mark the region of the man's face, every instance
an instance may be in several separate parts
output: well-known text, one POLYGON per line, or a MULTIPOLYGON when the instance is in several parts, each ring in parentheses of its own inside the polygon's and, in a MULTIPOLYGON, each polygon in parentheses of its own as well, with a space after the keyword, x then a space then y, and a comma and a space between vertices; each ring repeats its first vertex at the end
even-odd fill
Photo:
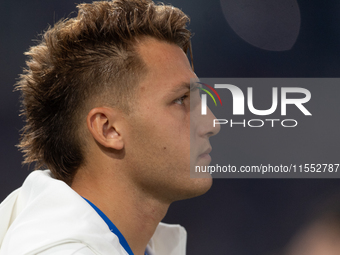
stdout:
MULTIPOLYGON (((210 125, 199 128, 190 127, 190 78, 197 78, 193 72, 186 56, 182 50, 176 45, 149 38, 142 41, 138 46, 138 51, 146 64, 148 70, 146 76, 140 83, 136 93, 137 100, 134 104, 132 112, 127 118, 129 136, 125 140, 125 148, 130 178, 134 183, 145 191, 169 202, 199 195, 205 193, 210 187, 212 182, 211 178, 197 179, 190 178, 190 132, 194 132, 191 137, 197 137, 193 140, 197 146, 191 146, 194 157, 194 163, 200 163, 200 165, 207 165, 211 162, 208 155, 204 154, 210 147, 208 138, 219 131, 218 127, 214 128, 210 125)), ((191 96, 199 97, 198 89, 191 96)), ((208 117, 214 118, 210 111, 208 117)))

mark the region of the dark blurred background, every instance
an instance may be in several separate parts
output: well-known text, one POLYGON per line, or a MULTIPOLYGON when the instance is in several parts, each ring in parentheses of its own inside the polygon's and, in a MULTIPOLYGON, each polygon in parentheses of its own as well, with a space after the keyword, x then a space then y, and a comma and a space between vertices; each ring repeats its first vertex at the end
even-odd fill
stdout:
MULTIPOLYGON (((340 39, 340 2, 333 0, 326 1, 308 0, 188 0, 184 1, 175 0, 167 2, 181 9, 191 17, 190 28, 195 35, 192 40, 196 75, 203 77, 340 77, 339 45, 340 39)), ((288 242, 290 238, 308 219, 311 213, 325 200, 340 192, 340 179, 216 179, 212 188, 207 194, 191 200, 177 202, 172 205, 164 221, 170 223, 179 223, 187 228, 188 234, 188 255, 201 254, 268 255, 280 250, 288 242)), ((62 18, 75 15, 76 3, 93 1, 39 0, 17 1, 1 0, 0 5, 0 27, 1 31, 0 50, 0 85, 0 161, 2 165, 0 173, 0 200, 4 199, 11 191, 19 187, 29 173, 28 166, 21 166, 22 156, 15 146, 19 139, 19 131, 24 125, 20 117, 19 92, 13 92, 13 85, 25 64, 24 53, 47 27, 62 18)), ((242 149, 233 152, 242 155, 242 149)), ((336 131, 332 136, 337 139, 336 131)))

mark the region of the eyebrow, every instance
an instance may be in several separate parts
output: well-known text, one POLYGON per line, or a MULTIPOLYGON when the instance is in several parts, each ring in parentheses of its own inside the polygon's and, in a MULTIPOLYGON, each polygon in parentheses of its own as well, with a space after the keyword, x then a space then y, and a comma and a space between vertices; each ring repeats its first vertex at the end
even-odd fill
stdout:
POLYGON ((198 87, 202 87, 202 85, 196 82, 190 82, 192 83, 185 82, 183 83, 178 86, 176 86, 172 91, 171 89, 171 93, 177 93, 183 90, 187 90, 192 91, 198 88, 198 87))

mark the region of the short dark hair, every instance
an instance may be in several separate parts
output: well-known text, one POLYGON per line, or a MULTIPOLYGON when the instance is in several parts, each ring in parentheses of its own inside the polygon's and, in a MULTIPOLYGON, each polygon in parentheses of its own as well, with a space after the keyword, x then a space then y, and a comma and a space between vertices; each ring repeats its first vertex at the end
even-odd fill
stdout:
POLYGON ((178 45, 186 54, 191 48, 190 42, 191 32, 186 28, 189 18, 180 10, 170 5, 156 4, 149 0, 113 0, 111 1, 98 1, 91 4, 81 4, 77 6, 78 10, 78 17, 61 20, 43 34, 41 42, 37 45, 32 47, 25 54, 29 56, 27 66, 16 85, 17 89, 22 92, 22 112, 26 119, 19 147, 24 153, 24 163, 36 162, 36 168, 47 166, 51 170, 55 177, 70 183, 76 171, 84 162, 84 150, 81 139, 78 135, 81 123, 85 122, 88 111, 94 106, 94 102, 101 102, 128 112, 130 108, 127 98, 133 96, 133 91, 141 77, 146 71, 145 64, 136 51, 136 42, 144 37, 151 37, 178 45))

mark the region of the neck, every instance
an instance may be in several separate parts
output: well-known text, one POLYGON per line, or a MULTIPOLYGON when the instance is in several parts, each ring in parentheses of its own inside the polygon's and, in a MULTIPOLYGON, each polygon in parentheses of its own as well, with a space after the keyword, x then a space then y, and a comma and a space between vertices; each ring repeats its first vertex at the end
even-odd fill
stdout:
POLYGON ((135 255, 143 255, 145 251, 147 244, 154 233, 158 224, 164 217, 170 204, 154 198, 140 190, 134 185, 130 184, 118 175, 110 176, 110 172, 95 174, 100 172, 92 171, 85 168, 78 170, 74 178, 71 186, 76 192, 90 201, 98 207, 112 222, 115 225, 125 238, 134 254, 135 255))

